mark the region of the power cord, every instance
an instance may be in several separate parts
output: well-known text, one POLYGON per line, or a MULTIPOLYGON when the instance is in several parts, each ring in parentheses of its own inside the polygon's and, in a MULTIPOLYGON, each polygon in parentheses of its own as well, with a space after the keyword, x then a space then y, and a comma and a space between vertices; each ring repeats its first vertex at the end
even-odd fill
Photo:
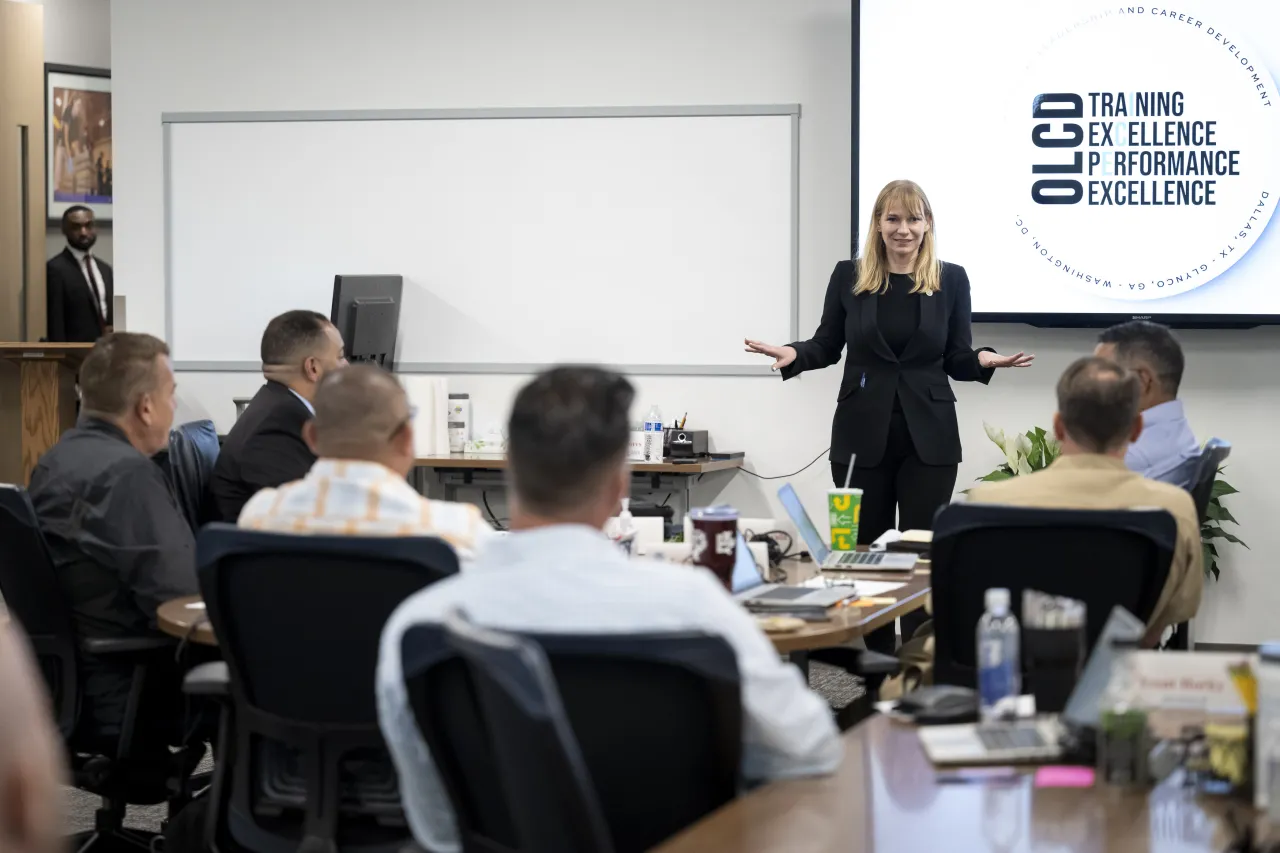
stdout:
POLYGON ((744 537, 747 542, 761 542, 766 543, 769 568, 776 569, 780 567, 782 561, 794 555, 790 552, 794 543, 792 537, 786 530, 773 530, 761 533, 757 533, 749 529, 743 531, 744 537), (785 547, 778 541, 778 536, 786 539, 785 547))
POLYGON ((487 497, 487 491, 481 490, 481 496, 483 505, 495 530, 507 530, 502 521, 499 520, 489 504, 487 497))
POLYGON ((821 452, 809 463, 797 471, 787 474, 772 476, 764 476, 743 468, 739 470, 743 473, 761 480, 767 480, 788 479, 801 473, 811 467, 830 451, 830 446, 821 452))

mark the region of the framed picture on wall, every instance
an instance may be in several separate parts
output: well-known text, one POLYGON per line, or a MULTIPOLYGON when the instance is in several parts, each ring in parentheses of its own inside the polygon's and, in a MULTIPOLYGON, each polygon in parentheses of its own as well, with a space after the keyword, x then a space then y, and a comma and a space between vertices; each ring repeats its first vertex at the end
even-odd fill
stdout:
POLYGON ((98 221, 110 221, 112 217, 113 173, 111 81, 109 70, 45 64, 46 175, 48 220, 59 221, 66 210, 75 204, 91 208, 98 221))

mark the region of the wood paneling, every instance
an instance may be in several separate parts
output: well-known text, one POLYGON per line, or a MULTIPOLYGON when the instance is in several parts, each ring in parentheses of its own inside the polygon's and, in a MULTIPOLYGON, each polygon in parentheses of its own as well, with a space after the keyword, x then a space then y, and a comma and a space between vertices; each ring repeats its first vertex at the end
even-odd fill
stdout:
POLYGON ((9 444, 0 445, 0 481, 26 484, 39 458, 56 443, 62 432, 74 425, 76 414, 75 380, 79 366, 93 345, 81 343, 0 343, 0 412, 18 423, 17 437, 9 444))
POLYGON ((39 340, 45 333, 45 234, 46 228, 43 21, 43 8, 37 4, 16 3, 0 0, 0 341, 39 340), (22 320, 24 288, 26 315, 25 338, 22 320))
MULTIPOLYGON (((45 334, 45 240, 46 224, 44 148, 43 9, 40 5, 0 1, 0 341, 23 340, 25 304, 25 338, 36 341, 45 334)), ((22 436, 19 371, 15 365, 0 365, 0 482, 23 482, 21 454, 22 436)))

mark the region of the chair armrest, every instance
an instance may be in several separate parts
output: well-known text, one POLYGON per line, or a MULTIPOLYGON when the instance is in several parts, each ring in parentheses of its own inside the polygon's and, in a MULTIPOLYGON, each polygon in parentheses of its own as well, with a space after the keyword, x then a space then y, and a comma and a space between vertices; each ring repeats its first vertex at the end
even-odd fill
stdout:
POLYGON ((177 639, 165 637, 129 637, 127 638, 80 638, 79 645, 81 651, 98 656, 121 655, 130 655, 171 650, 177 646, 177 639))
POLYGON ((202 664, 191 669, 184 678, 183 685, 183 690, 186 694, 198 696, 221 697, 229 695, 229 671, 226 663, 222 661, 216 661, 202 664))

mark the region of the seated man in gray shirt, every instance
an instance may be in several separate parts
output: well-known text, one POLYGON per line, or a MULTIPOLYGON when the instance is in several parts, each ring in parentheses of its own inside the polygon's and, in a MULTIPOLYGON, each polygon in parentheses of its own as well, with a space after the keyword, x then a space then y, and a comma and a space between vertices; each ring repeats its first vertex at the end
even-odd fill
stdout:
POLYGON ((1140 437, 1130 445, 1125 457, 1125 466, 1147 478, 1190 489, 1200 447, 1185 415, 1182 403, 1177 396, 1184 369, 1184 358, 1180 345, 1167 327, 1150 321, 1134 320, 1108 328, 1100 335, 1095 355, 1114 361, 1134 373, 1139 379, 1141 391, 1140 403, 1143 425, 1140 437))
MULTIPOLYGON (((148 334, 110 333, 98 340, 80 368, 81 410, 79 421, 40 460, 32 474, 29 493, 52 558, 54 571, 69 605, 76 635, 93 638, 125 638, 155 634, 156 608, 168 599, 198 593, 193 534, 160 468, 151 457, 166 446, 175 413, 175 379, 166 344, 148 334)), ((133 677, 133 664, 80 656, 84 709, 73 742, 108 750, 119 733, 133 677)), ((163 757, 169 744, 178 744, 183 733, 183 705, 180 670, 175 662, 172 667, 156 665, 149 677, 136 739, 163 757)))
POLYGON ((626 456, 633 388, 625 378, 597 368, 563 367, 542 374, 518 393, 509 422, 508 467, 512 534, 489 542, 460 574, 434 584, 405 601, 392 616, 383 632, 377 678, 380 723, 399 773, 407 818, 419 844, 437 853, 460 850, 454 813, 408 703, 400 658, 401 636, 412 625, 437 622, 459 606, 478 624, 517 631, 595 634, 693 630, 722 636, 735 650, 740 674, 743 715, 742 775, 749 781, 822 774, 835 770, 842 752, 828 704, 809 689, 797 668, 784 662, 747 612, 734 602, 720 582, 703 569, 628 558, 601 530, 631 489, 626 456))

